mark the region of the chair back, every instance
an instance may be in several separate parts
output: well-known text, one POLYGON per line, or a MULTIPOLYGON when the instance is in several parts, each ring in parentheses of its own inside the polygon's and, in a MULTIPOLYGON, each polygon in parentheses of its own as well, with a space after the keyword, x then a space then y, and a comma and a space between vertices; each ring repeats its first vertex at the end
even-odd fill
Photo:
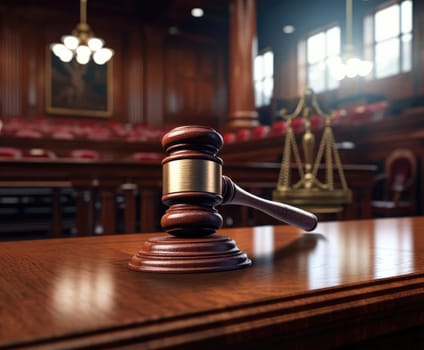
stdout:
POLYGON ((397 197, 403 192, 407 190, 415 183, 417 166, 415 157, 411 150, 407 149, 396 149, 390 154, 386 160, 385 165, 386 177, 388 180, 388 189, 394 193, 395 197, 397 197))

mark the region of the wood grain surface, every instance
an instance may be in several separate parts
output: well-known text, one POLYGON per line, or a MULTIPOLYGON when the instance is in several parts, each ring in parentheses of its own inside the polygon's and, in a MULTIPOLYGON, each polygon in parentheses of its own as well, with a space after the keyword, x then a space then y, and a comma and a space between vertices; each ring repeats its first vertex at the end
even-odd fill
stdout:
POLYGON ((140 248, 144 240, 161 235, 119 235, 0 243, 0 348, 135 348, 139 349, 178 348, 214 349, 223 348, 292 348, 330 348, 356 343, 409 329, 424 330, 424 217, 372 220, 320 223, 313 233, 305 233, 291 226, 262 227, 222 230, 218 232, 235 239, 240 248, 254 261, 250 268, 228 272, 171 275, 130 271, 127 267, 128 261, 140 248))

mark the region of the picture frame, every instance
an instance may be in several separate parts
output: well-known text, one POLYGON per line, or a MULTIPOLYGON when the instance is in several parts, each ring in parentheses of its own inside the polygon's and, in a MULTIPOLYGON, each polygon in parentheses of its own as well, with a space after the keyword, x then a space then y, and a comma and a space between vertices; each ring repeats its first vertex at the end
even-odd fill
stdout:
POLYGON ((47 51, 46 84, 46 113, 53 114, 96 117, 111 117, 113 108, 112 99, 112 69, 113 59, 102 65, 96 64, 92 59, 85 65, 77 63, 74 57, 70 62, 63 62, 50 50, 47 51))

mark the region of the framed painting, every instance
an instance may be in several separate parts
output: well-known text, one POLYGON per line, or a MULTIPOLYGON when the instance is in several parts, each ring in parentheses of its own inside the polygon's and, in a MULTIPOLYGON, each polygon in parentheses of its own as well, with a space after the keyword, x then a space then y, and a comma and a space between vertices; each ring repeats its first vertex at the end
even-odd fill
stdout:
POLYGON ((87 116, 100 117, 110 117, 112 113, 112 60, 102 65, 97 64, 91 60, 85 65, 78 64, 74 58, 69 62, 63 62, 48 49, 47 55, 46 100, 46 107, 47 113, 57 114, 87 116))

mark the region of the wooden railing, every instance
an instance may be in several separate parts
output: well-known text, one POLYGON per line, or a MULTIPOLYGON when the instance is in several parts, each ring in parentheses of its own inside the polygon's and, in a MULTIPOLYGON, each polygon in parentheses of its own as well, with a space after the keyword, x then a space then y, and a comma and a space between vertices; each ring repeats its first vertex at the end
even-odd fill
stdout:
MULTIPOLYGON (((20 160, 0 160, 0 188, 16 188, 20 187, 55 188, 52 204, 51 232, 53 236, 60 236, 63 227, 59 196, 62 189, 71 187, 76 193, 76 220, 75 224, 76 234, 80 236, 93 234, 95 227, 100 227, 103 234, 117 233, 117 208, 116 195, 122 195, 124 206, 122 222, 124 232, 152 232, 160 229, 160 216, 165 208, 160 204, 162 170, 159 162, 111 161, 52 160, 24 159, 20 160), (99 214, 95 215, 94 202, 100 204, 99 214)), ((225 163, 223 172, 234 180, 238 185, 263 197, 271 199, 271 193, 276 185, 280 167, 279 163, 225 163)), ((349 185, 353 192, 353 201, 337 219, 371 218, 370 204, 371 200, 371 188, 376 169, 372 166, 345 166, 345 174, 349 185)), ((230 206, 221 209, 225 217, 226 226, 242 226, 275 223, 259 214, 250 214, 250 209, 230 206)))

